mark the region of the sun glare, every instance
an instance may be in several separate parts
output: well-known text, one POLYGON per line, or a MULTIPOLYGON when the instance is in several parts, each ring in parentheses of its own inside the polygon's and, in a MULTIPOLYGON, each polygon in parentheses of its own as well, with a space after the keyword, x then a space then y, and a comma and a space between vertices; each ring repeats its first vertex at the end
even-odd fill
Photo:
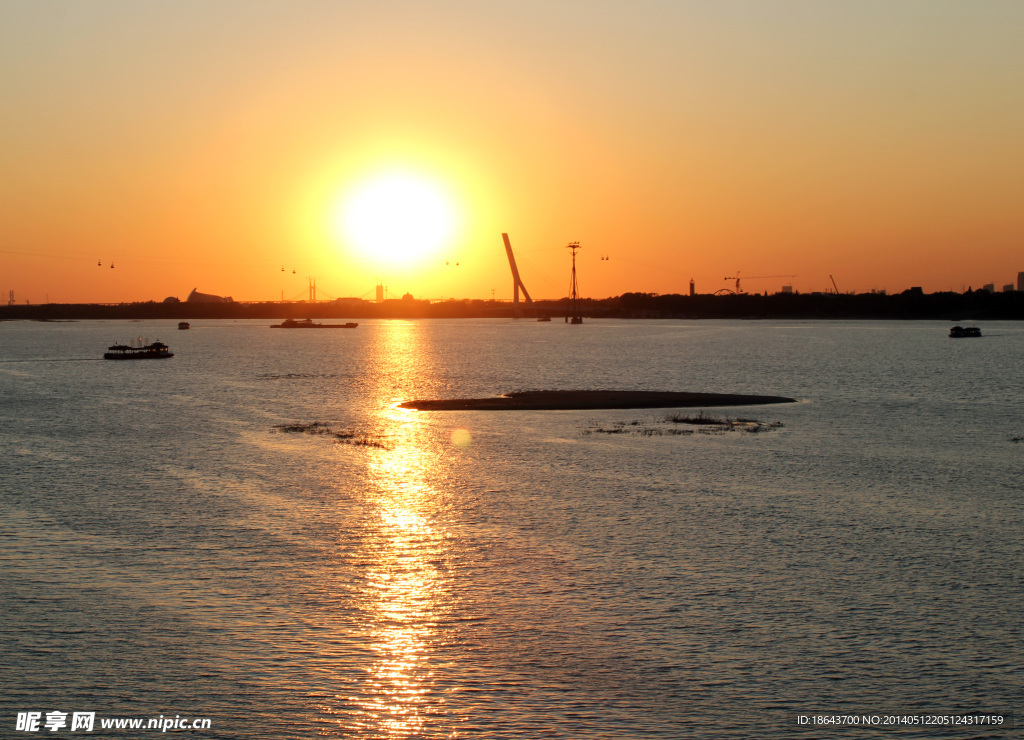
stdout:
POLYGON ((434 255, 449 243, 455 234, 456 212, 452 201, 442 185, 425 177, 405 172, 386 172, 363 181, 345 198, 336 214, 336 228, 343 241, 375 261, 398 265, 419 261, 434 255))

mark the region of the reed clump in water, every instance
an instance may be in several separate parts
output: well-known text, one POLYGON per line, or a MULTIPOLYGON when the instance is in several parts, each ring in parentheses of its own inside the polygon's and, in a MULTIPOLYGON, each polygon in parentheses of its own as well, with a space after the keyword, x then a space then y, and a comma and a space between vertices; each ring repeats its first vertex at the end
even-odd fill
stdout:
POLYGON ((308 423, 278 424, 273 429, 279 433, 289 433, 306 434, 318 436, 332 436, 336 444, 348 444, 356 446, 384 449, 390 449, 389 445, 381 438, 373 435, 348 429, 332 427, 328 422, 315 421, 308 423))
POLYGON ((744 431, 748 433, 758 433, 784 427, 783 423, 779 421, 769 423, 751 419, 741 418, 734 419, 714 417, 701 411, 696 416, 674 413, 658 419, 646 421, 640 420, 620 421, 611 426, 597 426, 585 428, 582 435, 602 434, 617 435, 634 435, 647 437, 660 436, 680 436, 691 435, 695 433, 714 435, 735 431, 744 431))

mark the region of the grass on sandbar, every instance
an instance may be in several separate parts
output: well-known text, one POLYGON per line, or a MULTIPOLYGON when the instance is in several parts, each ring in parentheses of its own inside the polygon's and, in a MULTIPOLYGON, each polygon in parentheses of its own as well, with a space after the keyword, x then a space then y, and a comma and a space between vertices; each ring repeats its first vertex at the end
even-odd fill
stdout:
POLYGON ((585 435, 598 434, 621 435, 625 434, 649 437, 656 436, 679 436, 692 435, 696 430, 701 434, 723 434, 728 432, 741 430, 751 434, 783 427, 783 422, 767 423, 752 419, 738 418, 733 420, 708 415, 702 410, 696 416, 679 413, 670 414, 660 419, 647 422, 636 420, 617 422, 612 427, 588 427, 581 432, 585 435), (698 428, 676 428, 672 426, 667 428, 663 425, 682 425, 698 428))

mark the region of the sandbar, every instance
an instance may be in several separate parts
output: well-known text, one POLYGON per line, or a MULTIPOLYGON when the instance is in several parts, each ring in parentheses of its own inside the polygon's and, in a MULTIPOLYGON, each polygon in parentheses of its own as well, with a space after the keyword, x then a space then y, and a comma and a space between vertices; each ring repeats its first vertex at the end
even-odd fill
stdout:
POLYGON ((535 391, 512 392, 501 396, 485 398, 421 400, 409 401, 399 404, 400 408, 424 410, 582 410, 597 409, 671 408, 739 406, 785 403, 796 402, 792 398, 777 396, 687 392, 595 390, 543 390, 535 391))

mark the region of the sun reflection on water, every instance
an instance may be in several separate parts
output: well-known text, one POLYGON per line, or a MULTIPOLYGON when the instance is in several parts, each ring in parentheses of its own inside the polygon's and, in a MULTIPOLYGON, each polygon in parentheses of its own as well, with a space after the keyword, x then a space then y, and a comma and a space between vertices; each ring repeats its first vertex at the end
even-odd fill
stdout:
MULTIPOLYGON (((366 682, 353 702, 359 709, 361 729, 383 739, 429 736, 428 718, 443 712, 443 699, 434 688, 435 651, 441 643, 437 627, 451 600, 445 566, 447 558, 445 533, 437 523, 439 493, 430 482, 438 477, 439 456, 430 439, 423 417, 389 405, 383 407, 377 420, 389 444, 383 449, 366 450, 369 489, 366 493, 368 513, 364 543, 365 579, 361 596, 366 620, 362 637, 374 656, 366 682)), ((390 377, 382 379, 381 400, 388 405, 397 375, 410 371, 415 352, 415 328, 395 323, 384 328, 383 352, 389 359, 390 377)))

